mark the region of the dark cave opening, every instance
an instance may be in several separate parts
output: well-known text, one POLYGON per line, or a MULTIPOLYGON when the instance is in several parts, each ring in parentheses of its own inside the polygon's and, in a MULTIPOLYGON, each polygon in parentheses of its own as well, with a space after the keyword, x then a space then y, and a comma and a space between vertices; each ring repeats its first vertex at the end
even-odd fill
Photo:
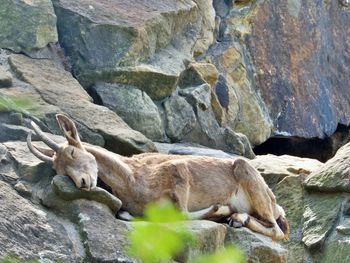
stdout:
POLYGON ((334 134, 324 139, 314 138, 309 139, 297 137, 273 137, 269 139, 265 142, 260 145, 254 147, 254 153, 258 155, 270 154, 279 155, 290 155, 299 157, 316 159, 322 162, 325 162, 334 156, 336 152, 339 148, 345 144, 350 141, 350 128, 347 126, 339 124, 334 134))

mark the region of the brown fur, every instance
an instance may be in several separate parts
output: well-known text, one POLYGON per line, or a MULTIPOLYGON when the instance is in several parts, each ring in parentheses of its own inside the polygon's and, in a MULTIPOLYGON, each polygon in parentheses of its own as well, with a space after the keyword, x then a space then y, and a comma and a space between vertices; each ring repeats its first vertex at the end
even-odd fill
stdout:
MULTIPOLYGON (((258 171, 242 159, 221 159, 209 157, 169 155, 158 153, 147 153, 126 157, 98 148, 90 146, 83 146, 80 140, 74 124, 70 119, 63 115, 57 115, 58 122, 68 142, 60 147, 53 156, 53 166, 58 173, 66 175, 72 178, 78 188, 89 190, 96 186, 97 176, 107 185, 111 187, 115 195, 122 200, 124 209, 136 217, 142 214, 146 205, 152 202, 156 202, 166 197, 173 201, 183 212, 187 213, 193 218, 213 218, 221 216, 231 216, 231 220, 241 220, 241 224, 246 226, 254 231, 267 235, 276 240, 288 238, 289 230, 288 223, 285 217, 283 209, 277 205, 275 197, 258 171)), ((48 157, 47 151, 40 151, 48 157)))

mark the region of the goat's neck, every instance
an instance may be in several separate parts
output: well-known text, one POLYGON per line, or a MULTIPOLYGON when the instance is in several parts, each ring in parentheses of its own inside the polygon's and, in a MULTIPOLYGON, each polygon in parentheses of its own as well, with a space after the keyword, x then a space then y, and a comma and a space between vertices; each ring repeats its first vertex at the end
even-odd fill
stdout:
POLYGON ((103 150, 88 146, 84 146, 85 149, 94 156, 97 162, 98 166, 99 176, 102 181, 116 191, 128 188, 127 186, 134 183, 135 181, 132 170, 123 160, 125 157, 103 150))

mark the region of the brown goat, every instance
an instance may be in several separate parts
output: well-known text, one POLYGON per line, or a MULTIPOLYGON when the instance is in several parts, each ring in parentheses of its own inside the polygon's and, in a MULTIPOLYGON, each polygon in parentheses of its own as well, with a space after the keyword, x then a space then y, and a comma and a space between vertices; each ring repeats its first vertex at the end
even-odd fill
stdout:
POLYGON ((158 153, 147 153, 126 157, 95 147, 82 145, 75 124, 68 117, 58 114, 56 118, 67 140, 65 144, 59 145, 46 136, 35 123, 31 122, 32 127, 43 142, 47 144, 52 150, 39 148, 32 145, 31 140, 31 132, 28 136, 27 143, 32 153, 40 159, 52 164, 58 174, 69 176, 78 188, 88 190, 95 187, 98 177, 112 189, 114 195, 121 199, 124 210, 135 216, 142 215, 146 204, 168 198, 182 211, 188 214, 191 219, 211 219, 221 217, 228 217, 229 224, 236 227, 245 226, 252 230, 268 236, 275 240, 288 239, 289 233, 289 226, 283 209, 276 202, 275 197, 258 171, 242 159, 221 159, 209 157, 169 155, 158 153))

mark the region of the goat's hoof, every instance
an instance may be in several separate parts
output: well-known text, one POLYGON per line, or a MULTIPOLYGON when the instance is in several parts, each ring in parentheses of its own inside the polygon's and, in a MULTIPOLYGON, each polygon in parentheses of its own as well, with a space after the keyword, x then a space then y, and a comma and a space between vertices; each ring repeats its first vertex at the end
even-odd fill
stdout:
POLYGON ((228 218, 228 224, 230 227, 239 228, 243 227, 243 223, 240 221, 236 220, 232 218, 228 218))

